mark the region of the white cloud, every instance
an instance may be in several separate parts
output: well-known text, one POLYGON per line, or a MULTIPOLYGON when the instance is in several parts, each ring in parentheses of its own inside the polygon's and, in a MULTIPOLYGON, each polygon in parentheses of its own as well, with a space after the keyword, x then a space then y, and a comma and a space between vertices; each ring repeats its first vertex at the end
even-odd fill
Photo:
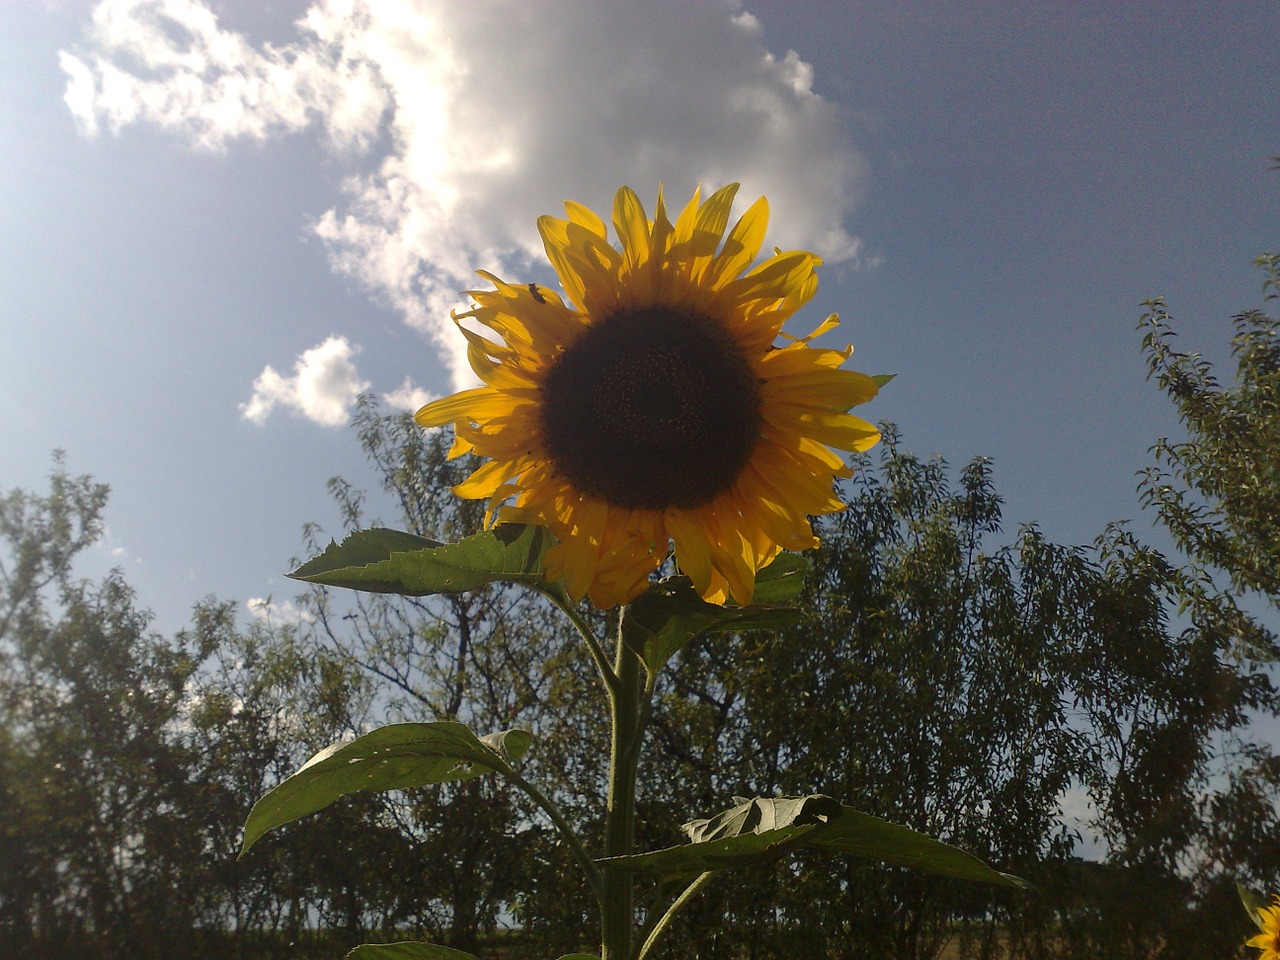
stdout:
POLYGON ((303 352, 295 362, 293 376, 283 376, 268 364, 253 383, 253 395, 248 402, 240 405, 242 418, 261 425, 277 406, 283 406, 301 414, 313 422, 326 426, 343 426, 348 422, 352 405, 360 393, 368 388, 368 382, 361 381, 352 358, 357 351, 344 337, 332 336, 321 343, 303 352))
POLYGON ((312 613, 299 607, 291 601, 278 601, 270 597, 265 598, 250 598, 245 603, 246 608, 253 617, 269 625, 294 624, 314 621, 315 617, 312 613))
POLYGON ((267 43, 255 50, 244 36, 220 29, 215 13, 199 0, 104 0, 94 10, 89 35, 90 51, 82 56, 62 51, 59 62, 70 78, 64 99, 83 133, 96 136, 103 122, 112 133, 131 123, 144 120, 184 134, 203 147, 221 150, 231 139, 263 139, 275 133, 301 129, 321 116, 336 147, 364 148, 376 133, 388 100, 374 63, 344 58, 342 50, 316 41, 279 49, 267 43))
POLYGON ((532 279, 541 255, 534 220, 572 198, 606 212, 617 184, 630 183, 651 203, 658 182, 665 181, 673 206, 679 206, 697 181, 709 188, 741 180, 745 201, 767 194, 774 214, 769 244, 816 249, 830 261, 857 259, 858 242, 843 226, 864 179, 864 162, 851 146, 839 110, 813 92, 813 68, 792 50, 778 56, 766 49, 761 22, 729 0, 660 0, 628 4, 581 0, 377 0, 316 0, 297 23, 298 40, 285 46, 258 44, 223 28, 199 0, 106 0, 96 7, 85 50, 62 54, 67 104, 85 134, 144 122, 177 132, 209 150, 316 125, 349 167, 342 204, 320 214, 312 228, 327 244, 333 268, 357 280, 435 341, 458 386, 471 382, 463 345, 448 317, 479 266, 517 280, 532 279))
POLYGON ((383 402, 393 409, 413 413, 426 404, 437 398, 437 396, 413 384, 407 376, 401 386, 391 392, 382 395, 383 402))

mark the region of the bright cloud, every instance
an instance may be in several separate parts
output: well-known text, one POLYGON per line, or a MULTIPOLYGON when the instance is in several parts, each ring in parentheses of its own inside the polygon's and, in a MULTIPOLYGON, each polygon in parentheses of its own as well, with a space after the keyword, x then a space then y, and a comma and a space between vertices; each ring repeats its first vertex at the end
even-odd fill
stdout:
POLYGON ((406 377, 400 387, 393 391, 382 395, 382 400, 392 409, 414 413, 421 407, 437 398, 438 396, 412 384, 410 378, 406 377))
POLYGON ((312 613, 299 607, 291 601, 278 601, 268 596, 267 598, 249 598, 245 604, 246 608, 253 617, 269 625, 294 624, 313 621, 315 617, 312 613))
POLYGON ((360 380, 353 358, 358 350, 343 337, 331 336, 320 344, 303 352, 294 363, 294 376, 283 376, 268 364, 253 383, 253 394, 249 402, 239 405, 243 418, 261 425, 277 406, 288 408, 323 426, 343 426, 348 422, 351 407, 360 393, 369 387, 368 383, 360 380))
POLYGON ((85 49, 61 54, 68 106, 86 136, 140 122, 175 131, 207 150, 316 126, 351 171, 343 183, 344 201, 316 218, 312 229, 327 245, 333 268, 353 278, 436 342, 459 387, 470 382, 463 345, 448 318, 479 266, 517 280, 531 279, 542 247, 533 226, 539 214, 557 213, 561 199, 575 199, 606 211, 618 183, 630 183, 651 203, 657 184, 664 180, 673 205, 680 205, 698 181, 708 189, 738 179, 747 202, 765 193, 775 213, 769 239, 776 246, 814 248, 830 261, 856 260, 859 242, 843 226, 863 180, 864 162, 851 146, 839 111, 813 92, 813 69, 794 52, 770 53, 759 20, 726 1, 659 0, 628 4, 581 0, 316 0, 297 23, 297 41, 284 46, 258 44, 224 28, 200 0, 106 0, 96 7, 85 49))

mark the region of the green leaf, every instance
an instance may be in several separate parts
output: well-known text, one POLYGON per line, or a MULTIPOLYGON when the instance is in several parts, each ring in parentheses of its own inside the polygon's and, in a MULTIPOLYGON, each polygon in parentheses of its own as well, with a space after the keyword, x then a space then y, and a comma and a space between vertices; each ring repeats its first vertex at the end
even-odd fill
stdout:
POLYGON ((878 388, 882 388, 896 378, 897 374, 887 375, 882 374, 880 375, 873 375, 872 378, 876 383, 878 388))
POLYGON ((557 958, 557 960, 601 960, 601 957, 597 954, 574 953, 557 958))
POLYGON ((878 860, 939 875, 1025 888, 1030 886, 1022 879, 997 871, 962 849, 939 842, 903 826, 855 811, 826 796, 814 795, 803 797, 760 798, 740 801, 732 808, 712 818, 690 822, 682 828, 691 841, 687 845, 626 857, 604 858, 600 863, 661 876, 693 874, 710 870, 735 869, 775 860, 797 847, 819 848, 878 860))
POLYGON ((703 633, 757 629, 777 629, 794 625, 800 616, 796 609, 781 605, 799 595, 809 563, 799 554, 784 553, 757 575, 756 602, 748 606, 710 604, 699 597, 689 578, 684 576, 667 577, 654 584, 630 605, 623 623, 624 636, 633 649, 640 651, 649 673, 655 673, 693 638, 703 633))
POLYGON ((511 730, 479 738, 465 725, 451 720, 428 723, 406 723, 384 726, 355 740, 332 745, 311 758, 302 768, 271 790, 254 805, 247 819, 240 857, 267 831, 321 809, 347 794, 362 791, 387 791, 466 779, 494 771, 511 773, 510 763, 526 752, 532 740, 529 731, 511 730))
POLYGON ((356 947, 346 955, 346 960, 479 960, 474 955, 448 947, 425 942, 402 941, 382 944, 366 944, 356 947))
POLYGON ((380 528, 354 532, 339 544, 334 542, 319 556, 309 561, 287 576, 306 582, 368 591, 414 596, 461 592, 494 582, 530 582, 542 580, 542 555, 554 541, 544 527, 520 524, 501 524, 449 545, 407 533, 380 528))
POLYGON ((798 599, 804 587, 805 579, 811 567, 809 560, 803 554, 783 551, 771 564, 758 572, 753 599, 753 605, 769 605, 790 603, 798 599))
POLYGON ((1263 908, 1267 906, 1267 902, 1264 898, 1240 883, 1236 881, 1236 888, 1238 895, 1250 918, 1261 930, 1266 931, 1266 926, 1260 912, 1263 908))

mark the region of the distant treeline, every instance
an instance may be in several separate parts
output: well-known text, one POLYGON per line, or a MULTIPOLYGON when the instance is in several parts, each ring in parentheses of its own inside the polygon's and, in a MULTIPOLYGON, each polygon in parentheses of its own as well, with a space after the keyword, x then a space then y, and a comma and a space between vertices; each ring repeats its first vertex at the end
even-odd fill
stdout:
MULTIPOLYGON (((1276 718, 1275 638, 1236 602, 1245 589, 1276 602, 1277 522, 1280 348, 1261 314, 1242 315, 1242 367, 1254 370, 1247 395, 1220 389, 1198 358, 1173 352, 1162 305, 1149 313, 1148 359, 1191 431, 1188 445, 1162 444, 1142 494, 1186 554, 1170 559, 1116 524, 1086 547, 1055 545, 1032 524, 1005 534, 990 463, 979 457, 958 472, 906 452, 893 428, 842 490, 849 509, 824 521, 797 628, 704 638, 679 655, 661 689, 640 792, 640 849, 681 842, 667 826, 723 809, 733 796, 823 793, 964 847, 1038 885, 1030 895, 932 878, 856 860, 796 858, 714 880, 683 916, 667 957, 729 958, 997 958, 1218 958, 1236 955, 1248 928, 1232 882, 1274 890, 1280 881, 1279 761, 1268 744, 1250 741, 1252 723, 1276 718), (1242 475, 1262 488, 1246 499, 1231 484, 1242 475), (1249 432, 1222 425, 1248 413, 1249 432)), ((100 536, 107 489, 57 460, 47 492, 9 491, 0 508, 0 956, 48 960, 337 957, 355 943, 394 936, 430 939, 489 957, 548 958, 593 946, 594 905, 568 854, 536 810, 499 781, 483 778, 395 795, 364 794, 274 832, 237 860, 241 826, 253 802, 325 745, 395 719, 461 719, 482 734, 521 725, 536 735, 524 769, 593 836, 599 833, 608 727, 587 653, 551 608, 511 587, 427 600, 314 591, 258 620, 212 598, 196 606, 190 627, 174 637, 158 635, 120 572, 94 582, 78 579, 74 560, 100 536)), ((478 507, 447 494, 470 466, 444 457, 450 441, 362 402, 357 434, 383 482, 384 523, 452 540, 479 527, 478 507)), ((347 529, 371 525, 365 494, 338 480, 330 487, 347 529)), ((318 553, 329 536, 310 528, 303 552, 318 553)))

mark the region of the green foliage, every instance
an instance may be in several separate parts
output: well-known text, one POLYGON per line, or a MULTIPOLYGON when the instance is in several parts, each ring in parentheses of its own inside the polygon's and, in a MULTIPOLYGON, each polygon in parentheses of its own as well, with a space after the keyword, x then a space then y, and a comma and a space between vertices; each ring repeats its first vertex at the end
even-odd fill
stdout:
POLYGON ((451 720, 431 723, 402 723, 381 727, 351 742, 334 744, 314 756, 295 774, 271 790, 255 804, 246 823, 241 856, 267 831, 327 807, 339 798, 362 791, 404 790, 421 786, 469 779, 490 772, 512 773, 510 763, 528 749, 532 739, 528 731, 512 730, 477 738, 466 725, 451 720))
MULTIPOLYGON (((1237 656, 1239 635, 1267 638, 1209 577, 1176 566, 1117 525, 1084 548, 1054 544, 1032 525, 1005 536, 989 463, 979 458, 958 473, 905 452, 891 428, 876 461, 866 457, 843 493, 850 509, 820 526, 823 544, 805 564, 787 556, 762 576, 754 606, 709 616, 680 577, 667 580, 633 608, 628 636, 659 676, 638 804, 638 848, 668 858, 707 844, 784 841, 751 869, 715 872, 673 922, 664 956, 934 958, 947 940, 964 957, 1204 959, 1230 955, 1246 933, 1232 877, 1266 890, 1280 874, 1280 766, 1265 744, 1248 743, 1248 719, 1275 714, 1276 692, 1269 674, 1237 656), (1033 895, 902 870, 793 841, 868 823, 818 793, 1034 880, 1033 895), (783 835, 770 837, 763 800, 707 820, 685 844, 673 826, 736 795, 810 798, 815 824, 770 806, 783 835), (1100 838, 1105 861, 1083 862, 1080 833, 1100 838), (799 584, 803 614, 783 613, 799 584), (691 644, 674 640, 687 627, 706 627, 691 644)), ((598 696, 596 664, 550 598, 499 582, 424 597, 312 589, 296 622, 238 624, 234 606, 209 600, 196 607, 191 628, 172 640, 155 636, 119 574, 95 584, 74 581, 73 560, 98 531, 106 489, 56 467, 49 494, 10 493, 0 499, 0 624, 0 941, 23 955, 61 957, 334 956, 363 939, 433 941, 464 956, 562 956, 587 960, 594 905, 575 859, 541 809, 499 775, 372 792, 339 773, 342 796, 323 811, 265 834, 237 861, 248 807, 324 748, 387 722, 539 732, 517 772, 540 785, 599 851, 609 720, 598 696), (514 914, 519 936, 497 935, 514 914)), ((372 561, 477 534, 483 509, 447 494, 472 465, 445 459, 449 440, 363 402, 357 425, 408 551, 382 543, 372 561)), ((379 525, 364 494, 333 480, 343 531, 379 525)), ((642 877, 638 914, 652 925, 682 884, 642 877)), ((574 612, 602 633, 617 625, 584 608, 574 612)), ((306 551, 321 554, 330 537, 310 529, 306 551)), ((467 759, 439 756, 427 764, 445 773, 467 759)))
POLYGON ((117 571, 96 584, 72 578, 73 561, 98 538, 107 490, 86 477, 71 478, 57 457, 47 496, 15 490, 0 499, 0 788, 5 814, 0 826, 0 941, 16 956, 82 950, 105 956, 161 957, 172 954, 200 914, 204 892, 185 880, 200 864, 200 841, 187 826, 196 791, 188 776, 194 757, 175 729, 183 716, 185 690, 209 650, 198 643, 166 640, 148 631, 149 618, 117 571))
MULTIPOLYGON (((1255 308, 1236 315, 1231 349, 1237 365, 1233 384, 1221 386, 1210 363, 1199 355, 1174 350, 1173 322, 1162 300, 1149 300, 1139 328, 1147 330, 1141 340, 1149 371, 1173 403, 1189 437, 1180 443, 1161 438, 1152 449, 1156 462, 1144 474, 1139 488, 1144 505, 1151 507, 1182 549, 1196 561, 1227 572, 1236 589, 1258 591, 1280 606, 1280 458, 1275 454, 1280 447, 1280 321, 1255 308)), ((1266 253, 1256 261, 1264 275, 1263 294, 1268 302, 1280 294, 1280 255, 1266 253)))
MULTIPOLYGON (((988 543, 1000 534, 1001 506, 986 460, 970 462, 953 490, 945 463, 920 460, 901 449, 890 427, 875 470, 867 461, 848 489, 848 510, 824 523, 797 628, 700 643, 684 651, 654 713, 658 747, 664 753, 642 795, 666 814, 730 794, 830 794, 857 808, 954 844, 1033 881, 1045 893, 1011 900, 1006 894, 911 874, 867 870, 851 861, 836 868, 802 849, 772 875, 756 870, 716 882, 704 893, 705 912, 693 907, 680 948, 713 959, 751 948, 767 956, 930 957, 954 936, 972 956, 997 956, 1001 938, 1011 938, 1020 956, 1051 957, 1063 944, 1052 931, 1066 929, 1096 947, 1111 920, 1105 908, 1145 896, 1138 878, 1176 877, 1209 832, 1201 799, 1210 795, 1216 748, 1238 751, 1250 710, 1273 711, 1276 691, 1267 675, 1232 662, 1230 633, 1210 617, 1176 630, 1169 619, 1181 599, 1179 571, 1120 527, 1109 528, 1090 549, 1055 545, 1030 525, 1005 545, 988 543), (1061 895, 1079 843, 1078 830, 1101 836, 1118 871, 1134 865, 1133 882, 1096 898, 1061 895), (1073 797, 1090 811, 1081 821, 1063 821, 1062 804, 1073 797)), ((1164 924, 1187 909, 1189 892, 1181 880, 1177 896, 1162 902, 1164 924)))
POLYGON ((1236 890, 1241 903, 1250 919, 1259 929, 1266 930, 1260 911, 1268 905, 1265 898, 1241 884, 1237 882, 1236 890))
POLYGON ((479 960, 474 955, 440 945, 422 942, 403 941, 383 944, 367 944, 356 947, 347 956, 348 960, 479 960))
POLYGON ((745 607, 709 604, 698 596, 690 580, 683 576, 667 577, 654 584, 629 606, 622 630, 632 648, 638 650, 648 671, 656 675, 671 657, 692 640, 705 634, 789 626, 798 620, 798 611, 791 604, 800 594, 808 566, 804 558, 796 554, 783 554, 757 575, 755 602, 745 607))
POLYGON ((334 542, 321 555, 305 563, 289 575, 292 579, 324 585, 415 597, 467 591, 490 583, 522 583, 542 585, 542 557, 551 542, 545 528, 519 524, 503 524, 493 529, 482 531, 451 544, 388 529, 376 528, 351 533, 340 545, 334 542))
POLYGON ((826 796, 814 795, 803 797, 758 798, 739 802, 732 808, 709 819, 690 821, 680 829, 689 837, 689 844, 649 853, 601 860, 600 863, 672 878, 709 871, 746 868, 775 861, 795 849, 805 847, 868 858, 932 874, 1022 888, 1028 886, 1018 878, 995 871, 970 854, 899 825, 860 813, 826 796))

